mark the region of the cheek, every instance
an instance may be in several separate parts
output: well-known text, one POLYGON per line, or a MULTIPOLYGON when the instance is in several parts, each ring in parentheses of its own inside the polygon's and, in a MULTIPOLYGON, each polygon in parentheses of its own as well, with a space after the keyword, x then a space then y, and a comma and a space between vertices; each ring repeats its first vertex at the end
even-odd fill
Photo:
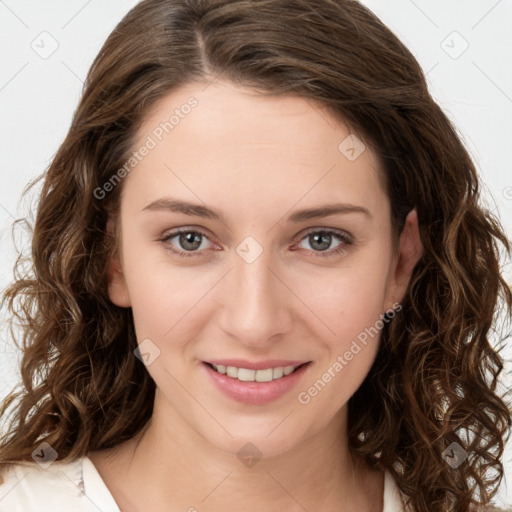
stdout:
POLYGON ((329 329, 322 329, 324 334, 316 337, 321 345, 317 349, 318 359, 313 372, 298 392, 297 400, 305 409, 305 413, 312 421, 312 429, 319 428, 332 419, 358 389, 368 374, 377 354, 383 322, 381 315, 384 295, 380 288, 384 287, 385 280, 375 281, 353 272, 328 288, 326 293, 332 298, 328 301, 321 301, 322 307, 318 309, 321 319, 329 329))
POLYGON ((324 338, 333 346, 339 345, 341 347, 366 328, 374 325, 384 311, 388 292, 390 260, 384 251, 372 250, 367 250, 356 253, 339 264, 340 267, 313 273, 304 273, 296 280, 297 294, 311 310, 315 316, 317 325, 323 324, 325 334, 324 338))
POLYGON ((144 250, 139 252, 127 236, 124 248, 124 259, 123 264, 126 283, 129 292, 136 331, 139 340, 147 337, 157 340, 162 340, 180 325, 185 319, 207 290, 208 279, 201 279, 193 269, 187 269, 171 264, 164 251, 144 250))
POLYGON ((313 373, 300 391, 297 401, 306 409, 307 415, 315 419, 315 425, 319 426, 331 418, 344 406, 359 387, 369 372, 377 353, 382 328, 385 324, 382 319, 389 276, 390 258, 386 258, 386 251, 374 250, 360 251, 355 258, 347 258, 335 273, 323 277, 319 274, 316 278, 303 282, 302 292, 324 325, 323 334, 319 339, 323 345, 325 357, 320 358, 313 373))
POLYGON ((320 275, 313 279, 302 280, 301 295, 307 298, 307 303, 315 313, 317 317, 313 324, 322 351, 314 372, 301 390, 304 394, 298 397, 301 404, 309 403, 308 410, 314 417, 317 413, 320 422, 333 415, 345 404, 361 384, 371 368, 378 349, 381 331, 385 324, 381 316, 384 311, 390 264, 390 259, 386 259, 386 254, 383 250, 362 252, 355 258, 346 260, 335 273, 320 275))

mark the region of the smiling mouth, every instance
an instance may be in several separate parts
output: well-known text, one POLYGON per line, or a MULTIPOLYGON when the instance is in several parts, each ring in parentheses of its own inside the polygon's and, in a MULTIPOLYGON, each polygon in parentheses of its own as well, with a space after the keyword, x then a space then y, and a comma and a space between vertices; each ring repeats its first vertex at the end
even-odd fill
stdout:
POLYGON ((257 370, 236 367, 232 366, 218 365, 206 362, 205 364, 218 373, 222 374, 237 380, 245 382, 269 382, 281 379, 293 373, 300 368, 310 363, 310 362, 303 363, 295 366, 283 366, 257 370))

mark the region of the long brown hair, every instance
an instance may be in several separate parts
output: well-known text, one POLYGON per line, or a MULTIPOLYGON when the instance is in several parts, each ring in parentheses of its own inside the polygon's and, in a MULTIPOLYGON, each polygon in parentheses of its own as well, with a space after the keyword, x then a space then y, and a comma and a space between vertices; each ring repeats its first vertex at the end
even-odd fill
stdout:
POLYGON ((107 262, 117 243, 106 230, 108 218, 118 215, 122 182, 101 199, 97 192, 130 159, 135 134, 150 106, 166 94, 190 82, 206 82, 219 77, 267 95, 294 94, 313 101, 361 136, 376 151, 385 172, 395 234, 400 232, 407 212, 417 208, 424 254, 416 266, 400 313, 383 329, 377 358, 365 381, 349 401, 349 441, 352 452, 367 463, 389 469, 416 512, 467 511, 472 503, 489 503, 503 475, 501 457, 511 424, 511 413, 496 384, 503 365, 496 343, 491 343, 500 303, 506 319, 510 319, 512 293, 501 275, 499 250, 511 251, 498 220, 479 204, 479 182, 475 167, 449 120, 430 95, 420 65, 391 31, 365 7, 353 0, 145 0, 130 11, 108 38, 91 68, 68 135, 45 174, 33 232, 30 271, 21 270, 3 295, 13 316, 22 326, 22 386, 7 397, 0 411, 0 415, 12 414, 9 432, 0 440, 0 465, 31 458, 31 453, 42 440, 48 442, 62 459, 80 457, 92 450, 107 449, 133 437, 145 425, 152 413, 155 384, 133 353, 137 345, 131 309, 114 306, 107 296, 107 262), (455 441, 469 456, 457 469, 448 465, 442 454, 455 441))

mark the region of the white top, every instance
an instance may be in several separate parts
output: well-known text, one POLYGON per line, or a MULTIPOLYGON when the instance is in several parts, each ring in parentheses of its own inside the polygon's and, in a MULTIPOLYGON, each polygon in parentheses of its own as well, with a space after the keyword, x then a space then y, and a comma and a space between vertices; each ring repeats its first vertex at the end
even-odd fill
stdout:
MULTIPOLYGON (((86 456, 71 462, 55 461, 46 470, 37 463, 25 461, 12 465, 2 472, 5 481, 0 486, 0 512, 121 512, 113 497, 90 459, 86 456)), ((400 493, 390 473, 386 471, 385 475, 383 500, 384 504, 382 512, 403 512, 403 505, 400 493)))

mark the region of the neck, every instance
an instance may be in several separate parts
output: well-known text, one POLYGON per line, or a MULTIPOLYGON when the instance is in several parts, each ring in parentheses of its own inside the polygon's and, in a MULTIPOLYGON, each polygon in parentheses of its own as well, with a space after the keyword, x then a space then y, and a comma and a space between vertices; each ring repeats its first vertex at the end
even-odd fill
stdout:
POLYGON ((108 456, 114 469, 110 470, 96 458, 91 458, 106 481, 115 472, 109 486, 122 511, 155 510, 182 510, 193 512, 228 510, 239 510, 242 503, 245 512, 288 510, 295 511, 314 510, 319 512, 334 510, 382 510, 383 474, 370 470, 351 457, 346 436, 339 433, 346 432, 346 408, 341 409, 326 428, 278 455, 257 459, 255 448, 247 447, 238 453, 229 453, 214 446, 196 433, 177 412, 162 402, 157 393, 153 417, 135 438, 109 451, 108 456), (139 490, 148 489, 146 493, 139 490))

